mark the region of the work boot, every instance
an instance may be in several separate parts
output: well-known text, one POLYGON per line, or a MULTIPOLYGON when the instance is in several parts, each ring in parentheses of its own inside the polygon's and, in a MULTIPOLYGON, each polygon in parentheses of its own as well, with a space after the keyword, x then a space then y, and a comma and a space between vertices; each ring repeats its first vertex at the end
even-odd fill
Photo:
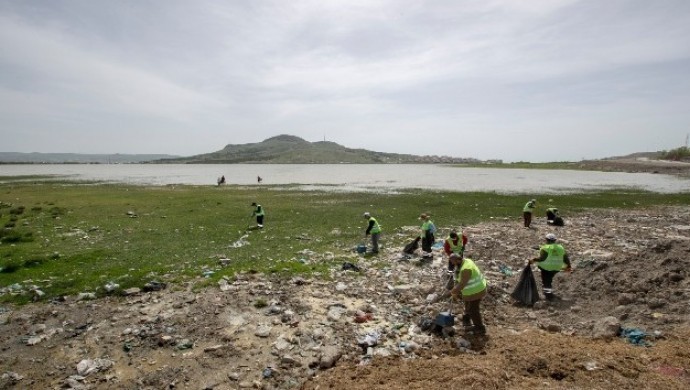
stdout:
POLYGON ((553 293, 545 293, 545 299, 550 302, 555 300, 555 297, 553 293))
POLYGON ((472 326, 472 323, 469 315, 465 314, 462 317, 462 323, 465 328, 468 328, 472 326))

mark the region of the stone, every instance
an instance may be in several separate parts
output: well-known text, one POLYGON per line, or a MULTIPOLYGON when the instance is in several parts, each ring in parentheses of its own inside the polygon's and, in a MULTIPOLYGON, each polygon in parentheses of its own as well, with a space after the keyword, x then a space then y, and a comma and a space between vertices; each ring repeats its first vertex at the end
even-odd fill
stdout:
POLYGON ((610 316, 599 319, 595 323, 593 329, 593 338, 610 338, 615 337, 619 334, 621 327, 621 322, 615 317, 610 316))
POLYGON ((141 293, 141 289, 137 287, 134 287, 130 288, 123 290, 123 295, 127 296, 136 295, 140 293, 141 293))
POLYGON ((322 369, 327 369, 333 367, 342 355, 341 349, 337 346, 328 346, 323 348, 319 362, 319 367, 322 369))
POLYGON ((635 295, 630 293, 623 293, 618 295, 618 304, 621 305, 627 305, 631 304, 635 302, 635 295))
POLYGON ((272 328, 271 326, 265 324, 262 324, 258 325, 254 334, 258 337, 262 338, 266 338, 270 336, 272 328))

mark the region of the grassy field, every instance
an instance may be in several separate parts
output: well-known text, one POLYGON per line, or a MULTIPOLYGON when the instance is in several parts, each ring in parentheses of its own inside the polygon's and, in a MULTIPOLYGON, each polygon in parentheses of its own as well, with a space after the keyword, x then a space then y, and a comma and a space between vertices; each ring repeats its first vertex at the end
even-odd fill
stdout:
MULTIPOLYGON (((106 293, 103 286, 110 282, 119 284, 121 289, 139 287, 152 280, 173 282, 171 287, 181 286, 184 281, 195 280, 197 286, 214 283, 223 276, 231 277, 239 272, 260 272, 293 275, 301 274, 329 278, 327 268, 353 260, 347 257, 362 240, 366 222, 361 213, 368 211, 378 219, 384 229, 383 246, 401 246, 415 234, 403 227, 419 226, 417 218, 421 212, 431 213, 434 221, 440 228, 473 224, 493 218, 513 218, 519 228, 522 207, 529 197, 487 193, 411 192, 399 194, 336 193, 294 190, 289 187, 177 186, 152 187, 41 182, 25 183, 0 183, 0 289, 5 288, 0 301, 22 303, 32 300, 31 287, 35 286, 46 294, 42 299, 83 292, 106 293), (263 205, 267 213, 264 230, 249 230, 244 247, 231 247, 255 222, 250 216, 254 200, 263 205), (218 260, 226 257, 231 260, 228 267, 219 267, 218 260)), ((607 192, 570 195, 532 195, 540 200, 536 214, 541 216, 550 198, 565 216, 587 208, 616 208, 690 204, 688 194, 666 195, 639 192, 607 192)))

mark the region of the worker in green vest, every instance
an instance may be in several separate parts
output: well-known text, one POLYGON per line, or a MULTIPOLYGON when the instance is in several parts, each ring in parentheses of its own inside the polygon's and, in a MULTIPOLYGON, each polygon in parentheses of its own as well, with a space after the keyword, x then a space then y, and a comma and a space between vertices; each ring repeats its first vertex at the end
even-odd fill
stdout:
POLYGON ((435 236, 436 228, 434 224, 431 220, 429 215, 425 213, 422 213, 419 218, 422 222, 421 231, 420 237, 422 242, 422 258, 433 258, 432 250, 432 246, 435 241, 435 236))
POLYGON ((256 216, 257 226, 260 229, 264 228, 263 227, 263 222, 265 213, 264 210, 261 205, 256 203, 257 202, 254 202, 250 205, 254 207, 254 212, 253 210, 252 216, 256 216))
POLYGON ((486 329, 482 319, 480 307, 481 300, 487 295, 487 284, 486 280, 474 261, 468 258, 464 258, 454 253, 450 256, 450 260, 457 269, 455 280, 455 285, 451 291, 453 298, 457 299, 461 298, 464 304, 464 313, 462 317, 463 326, 465 326, 465 333, 482 335, 486 333, 486 329))
POLYGON ((530 227, 532 219, 532 214, 536 206, 536 199, 531 199, 531 200, 527 202, 523 208, 523 214, 524 226, 528 228, 530 227))
POLYGON ((554 291, 552 284, 554 276, 559 272, 564 269, 569 272, 572 272, 571 264, 567 253, 562 245, 556 243, 557 238, 553 233, 549 233, 545 236, 546 240, 546 244, 539 247, 539 257, 531 260, 531 263, 538 263, 538 267, 541 273, 542 285, 543 290, 546 300, 550 301, 555 299, 554 291))
POLYGON ((375 218, 371 216, 369 212, 366 212, 363 214, 364 218, 368 220, 368 224, 367 228, 365 232, 365 237, 371 235, 372 251, 373 254, 378 254, 379 250, 379 241, 381 230, 381 228, 378 222, 375 218))

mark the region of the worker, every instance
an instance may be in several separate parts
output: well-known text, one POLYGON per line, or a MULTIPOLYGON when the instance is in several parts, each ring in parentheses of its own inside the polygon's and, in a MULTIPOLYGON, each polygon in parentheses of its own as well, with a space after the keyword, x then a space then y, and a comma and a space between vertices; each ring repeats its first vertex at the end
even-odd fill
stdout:
POLYGON ((482 335, 486 333, 486 329, 482 319, 480 307, 481 301, 487 294, 487 284, 486 280, 473 260, 458 255, 454 253, 450 255, 450 261, 460 270, 456 273, 455 280, 455 285, 451 291, 451 296, 456 300, 461 298, 464 304, 464 313, 462 317, 462 322, 465 329, 465 333, 482 335))
POLYGON ((531 199, 531 200, 527 202, 523 208, 523 214, 524 226, 528 228, 530 227, 532 218, 532 213, 536 205, 536 199, 531 199))
POLYGON ((363 214, 364 218, 368 220, 368 224, 367 228, 365 232, 365 237, 371 235, 372 251, 373 254, 378 254, 379 250, 379 244, 378 246, 381 230, 381 228, 378 222, 375 218, 371 216, 369 212, 366 212, 363 214))
POLYGON ((463 232, 459 235, 454 229, 449 235, 444 242, 444 251, 447 256, 449 256, 448 265, 448 271, 450 272, 454 271, 454 267, 450 260, 450 256, 454 253, 461 257, 462 257, 468 240, 467 236, 463 232))
POLYGON ((538 267, 541 273, 542 285, 543 290, 546 300, 551 301, 555 299, 554 290, 552 284, 554 276, 559 272, 564 269, 568 272, 572 272, 571 264, 567 253, 562 245, 556 243, 557 238, 552 232, 545 235, 546 240, 546 244, 539 247, 539 257, 531 260, 530 263, 538 263, 538 267))
POLYGON ((421 228, 421 233, 420 235, 422 243, 422 258, 429 258, 433 257, 432 250, 432 246, 435 240, 434 234, 436 229, 428 214, 422 213, 419 218, 419 219, 423 221, 421 228))
POLYGON ((259 229, 263 229, 263 224, 265 212, 261 205, 256 203, 257 202, 254 202, 250 205, 255 208, 252 214, 252 216, 256 216, 257 226, 259 229))
POLYGON ((562 218, 559 214, 559 212, 557 208, 553 207, 546 208, 547 224, 548 224, 556 226, 563 226, 564 222, 562 218))

